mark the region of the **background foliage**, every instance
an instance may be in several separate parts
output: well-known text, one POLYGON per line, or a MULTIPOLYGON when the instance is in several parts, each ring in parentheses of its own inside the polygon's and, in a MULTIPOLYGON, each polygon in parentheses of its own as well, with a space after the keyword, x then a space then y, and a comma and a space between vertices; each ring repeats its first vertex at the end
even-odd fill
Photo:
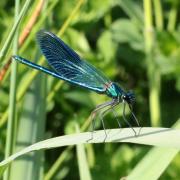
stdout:
MULTIPOLYGON (((134 111, 140 121, 141 126, 154 126, 171 127, 179 118, 180 97, 179 93, 180 89, 180 25, 178 17, 180 4, 178 0, 153 1, 147 0, 128 1, 116 0, 96 0, 88 1, 79 0, 64 1, 50 0, 45 2, 40 14, 28 37, 19 49, 17 54, 30 60, 39 63, 39 59, 47 67, 47 63, 42 58, 35 39, 35 33, 41 29, 46 29, 60 36, 67 44, 79 53, 82 57, 101 70, 112 80, 119 83, 126 90, 133 90, 136 95, 136 102, 134 105, 134 111), (74 10, 75 12, 70 19, 67 28, 64 24, 74 10)), ((14 117, 17 120, 14 126, 13 152, 23 148, 40 140, 65 134, 75 133, 75 124, 77 121, 80 127, 86 122, 91 112, 95 106, 108 100, 108 97, 60 82, 59 80, 38 72, 38 76, 34 75, 35 71, 25 66, 18 64, 17 79, 17 100, 15 104, 17 112, 14 117)), ((75 148, 61 148, 35 153, 14 162, 11 167, 9 179, 23 179, 28 176, 29 179, 79 179, 81 173, 78 155, 75 148), (58 164, 58 158, 62 161, 58 164)), ((146 155, 152 149, 146 146, 126 144, 94 144, 85 147, 88 166, 92 179, 118 179, 128 175, 146 155)), ((0 83, 0 155, 1 161, 5 156, 5 147, 7 135, 7 113, 9 104, 10 74, 8 69, 5 77, 0 83)), ((5 43, 14 23, 14 1, 10 0, 6 1, 0 1, 0 28, 1 50, 5 43)), ((178 154, 174 159, 172 158, 170 165, 162 171, 160 179, 176 179, 180 178, 180 157, 178 154)), ((23 17, 19 29, 20 34, 24 29, 39 1, 32 1, 28 10, 23 17)), ((118 127, 112 114, 108 114, 105 119, 106 127, 111 128, 118 127)), ((11 45, 6 56, 1 59, 0 64, 1 70, 8 61, 8 57, 13 54, 11 45)), ((121 119, 122 110, 121 106, 116 109, 121 119)), ((100 121, 97 121, 96 128, 102 129, 100 121)), ((25 2, 26 1, 20 1, 20 10, 25 2)), ((128 126, 122 122, 123 127, 128 126)))

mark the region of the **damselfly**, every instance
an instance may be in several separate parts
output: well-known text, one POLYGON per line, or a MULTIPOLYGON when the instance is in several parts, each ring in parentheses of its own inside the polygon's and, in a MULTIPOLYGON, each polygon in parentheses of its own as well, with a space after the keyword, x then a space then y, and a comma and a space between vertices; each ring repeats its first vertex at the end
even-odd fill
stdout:
POLYGON ((126 92, 117 84, 111 81, 100 71, 86 61, 85 61, 74 51, 60 39, 52 33, 44 30, 42 30, 37 33, 37 40, 39 45, 42 52, 45 56, 50 66, 52 67, 53 71, 41 66, 31 62, 19 56, 13 56, 13 60, 14 59, 18 61, 35 69, 39 70, 55 77, 68 82, 71 84, 77 85, 96 92, 100 94, 105 94, 111 98, 111 101, 102 104, 96 107, 94 111, 91 113, 92 121, 92 135, 91 139, 93 138, 93 134, 95 123, 95 117, 96 113, 102 110, 100 114, 101 114, 100 118, 102 123, 105 134, 105 140, 107 136, 104 123, 103 117, 107 112, 111 110, 116 118, 118 123, 119 127, 121 127, 120 123, 115 112, 113 108, 119 104, 123 102, 123 118, 126 123, 130 126, 136 135, 136 132, 129 122, 127 120, 125 116, 125 109, 127 104, 130 110, 131 115, 139 127, 139 123, 137 119, 132 110, 132 105, 135 100, 135 95, 131 92, 126 92))

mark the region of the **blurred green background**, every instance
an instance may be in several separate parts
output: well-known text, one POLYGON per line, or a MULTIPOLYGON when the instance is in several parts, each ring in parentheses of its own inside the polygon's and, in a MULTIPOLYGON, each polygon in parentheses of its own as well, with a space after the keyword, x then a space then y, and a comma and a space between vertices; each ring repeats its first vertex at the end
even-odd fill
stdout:
MULTIPOLYGON (((41 58, 44 66, 49 66, 43 59, 36 41, 36 33, 41 29, 45 29, 58 35, 83 58, 105 73, 111 80, 117 82, 126 90, 133 90, 136 96, 136 102, 134 106, 134 111, 140 122, 141 126, 170 127, 174 125, 180 116, 179 110, 180 104, 180 27, 179 14, 180 2, 176 0, 166 0, 162 1, 156 0, 126 0, 62 0, 48 0, 44 3, 28 37, 18 50, 16 54, 37 63, 41 58)), ((36 77, 33 70, 26 66, 18 64, 16 87, 17 100, 15 104, 16 110, 14 118, 16 122, 13 127, 14 132, 12 153, 29 145, 44 139, 67 134, 75 133, 75 126, 76 122, 81 127, 87 120, 92 110, 99 104, 108 101, 108 97, 61 82, 57 79, 38 72, 36 77)), ((49 150, 28 155, 14 162, 11 168, 9 179, 54 179, 80 179, 78 162, 75 147, 71 148, 62 148, 49 150), (63 158, 59 165, 55 168, 57 158, 63 158)), ((85 146, 87 159, 92 179, 119 179, 128 175, 152 148, 140 145, 124 144, 92 144, 85 146)), ((10 67, 0 84, 0 159, 3 160, 5 156, 5 148, 7 141, 7 115, 10 99, 10 67)), ((2 48, 6 41, 14 22, 15 1, 10 0, 0 0, 0 40, 2 48)), ((160 179, 180 179, 180 158, 178 154, 161 173, 160 179)), ((40 1, 32 1, 19 26, 19 35, 25 29, 40 1)), ((106 128, 118 128, 117 124, 112 114, 108 114, 105 118, 106 128)), ((14 53, 12 44, 6 56, 1 59, 0 65, 1 71, 9 58, 14 53)), ((115 109, 122 120, 122 105, 115 109)), ((101 122, 97 120, 96 129, 102 129, 101 122)), ((26 1, 20 1, 20 10, 26 1)), ((124 128, 128 125, 122 123, 124 128)))

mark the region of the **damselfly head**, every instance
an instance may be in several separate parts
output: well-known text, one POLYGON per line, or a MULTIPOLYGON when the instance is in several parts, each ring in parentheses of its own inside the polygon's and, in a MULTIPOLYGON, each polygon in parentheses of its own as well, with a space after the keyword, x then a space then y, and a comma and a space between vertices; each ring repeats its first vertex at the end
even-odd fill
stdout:
POLYGON ((133 104, 135 100, 135 94, 132 92, 128 92, 122 95, 122 100, 123 100, 129 104, 133 104))

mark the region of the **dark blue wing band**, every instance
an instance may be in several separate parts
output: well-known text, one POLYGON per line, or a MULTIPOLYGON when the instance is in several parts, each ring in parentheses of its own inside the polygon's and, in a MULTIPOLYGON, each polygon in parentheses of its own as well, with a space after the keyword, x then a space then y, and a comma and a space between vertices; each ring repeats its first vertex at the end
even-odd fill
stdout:
POLYGON ((44 30, 42 30, 37 33, 37 39, 40 47, 47 60, 50 65, 60 77, 60 78, 69 82, 95 91, 101 93, 105 92, 105 84, 112 82, 100 71, 87 62, 82 60, 76 52, 74 51, 60 39, 58 37, 51 33, 44 30))

